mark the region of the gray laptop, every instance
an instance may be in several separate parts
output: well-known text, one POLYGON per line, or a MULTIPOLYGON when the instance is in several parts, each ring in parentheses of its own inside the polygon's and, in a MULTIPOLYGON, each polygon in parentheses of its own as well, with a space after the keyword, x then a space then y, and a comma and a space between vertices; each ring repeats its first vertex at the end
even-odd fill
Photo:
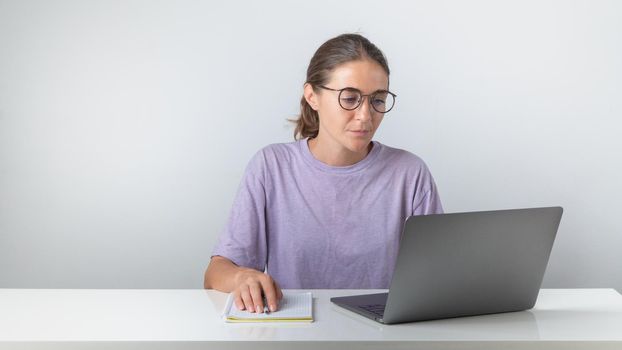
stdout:
POLYGON ((526 310, 532 308, 536 301, 553 244, 563 211, 561 207, 538 208, 443 214, 409 217, 405 223, 394 273, 388 293, 360 295, 330 298, 333 303, 364 316, 386 324, 526 310))

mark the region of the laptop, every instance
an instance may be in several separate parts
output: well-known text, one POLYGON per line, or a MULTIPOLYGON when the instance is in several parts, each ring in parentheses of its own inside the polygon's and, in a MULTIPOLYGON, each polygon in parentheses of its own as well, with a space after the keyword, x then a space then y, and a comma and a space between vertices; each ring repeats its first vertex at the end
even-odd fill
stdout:
POLYGON ((388 293, 335 297, 330 300, 337 305, 381 323, 388 324, 497 313, 519 311, 532 308, 536 301, 563 211, 561 207, 536 208, 410 216, 405 222, 394 272, 388 293))

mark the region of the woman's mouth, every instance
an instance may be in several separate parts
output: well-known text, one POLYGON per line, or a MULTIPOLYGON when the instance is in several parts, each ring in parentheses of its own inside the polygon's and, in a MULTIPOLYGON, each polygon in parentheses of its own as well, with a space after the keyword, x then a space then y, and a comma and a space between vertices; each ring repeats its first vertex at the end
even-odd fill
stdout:
POLYGON ((370 132, 370 130, 350 130, 350 132, 357 136, 367 136, 370 132))

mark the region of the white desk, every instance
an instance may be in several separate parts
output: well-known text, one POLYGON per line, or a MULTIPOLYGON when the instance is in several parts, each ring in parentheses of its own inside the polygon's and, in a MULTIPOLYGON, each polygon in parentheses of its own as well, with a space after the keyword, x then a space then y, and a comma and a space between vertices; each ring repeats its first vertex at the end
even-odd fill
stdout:
POLYGON ((215 349, 219 348, 236 349, 365 349, 598 349, 622 349, 622 296, 613 289, 542 289, 535 308, 529 311, 394 325, 382 325, 335 306, 329 301, 330 297, 379 291, 337 290, 313 290, 315 322, 308 324, 225 324, 220 316, 226 297, 224 293, 202 290, 102 290, 0 289, 0 349, 215 349))

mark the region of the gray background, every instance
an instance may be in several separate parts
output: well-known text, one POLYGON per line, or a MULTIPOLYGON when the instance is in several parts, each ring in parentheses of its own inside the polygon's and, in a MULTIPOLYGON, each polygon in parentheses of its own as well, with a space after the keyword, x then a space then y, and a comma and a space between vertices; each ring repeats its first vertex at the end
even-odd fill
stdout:
POLYGON ((620 200, 622 193, 622 1, 317 1, 307 2, 273 1, 0 1, 0 287, 67 288, 200 288, 211 250, 223 226, 246 163, 258 149, 270 143, 293 141, 292 129, 285 120, 296 115, 308 61, 320 43, 343 32, 361 32, 383 49, 392 68, 391 89, 398 94, 397 105, 380 127, 376 140, 416 153, 428 163, 437 182, 446 212, 557 205, 564 206, 565 212, 543 286, 547 287, 622 287, 620 200))

